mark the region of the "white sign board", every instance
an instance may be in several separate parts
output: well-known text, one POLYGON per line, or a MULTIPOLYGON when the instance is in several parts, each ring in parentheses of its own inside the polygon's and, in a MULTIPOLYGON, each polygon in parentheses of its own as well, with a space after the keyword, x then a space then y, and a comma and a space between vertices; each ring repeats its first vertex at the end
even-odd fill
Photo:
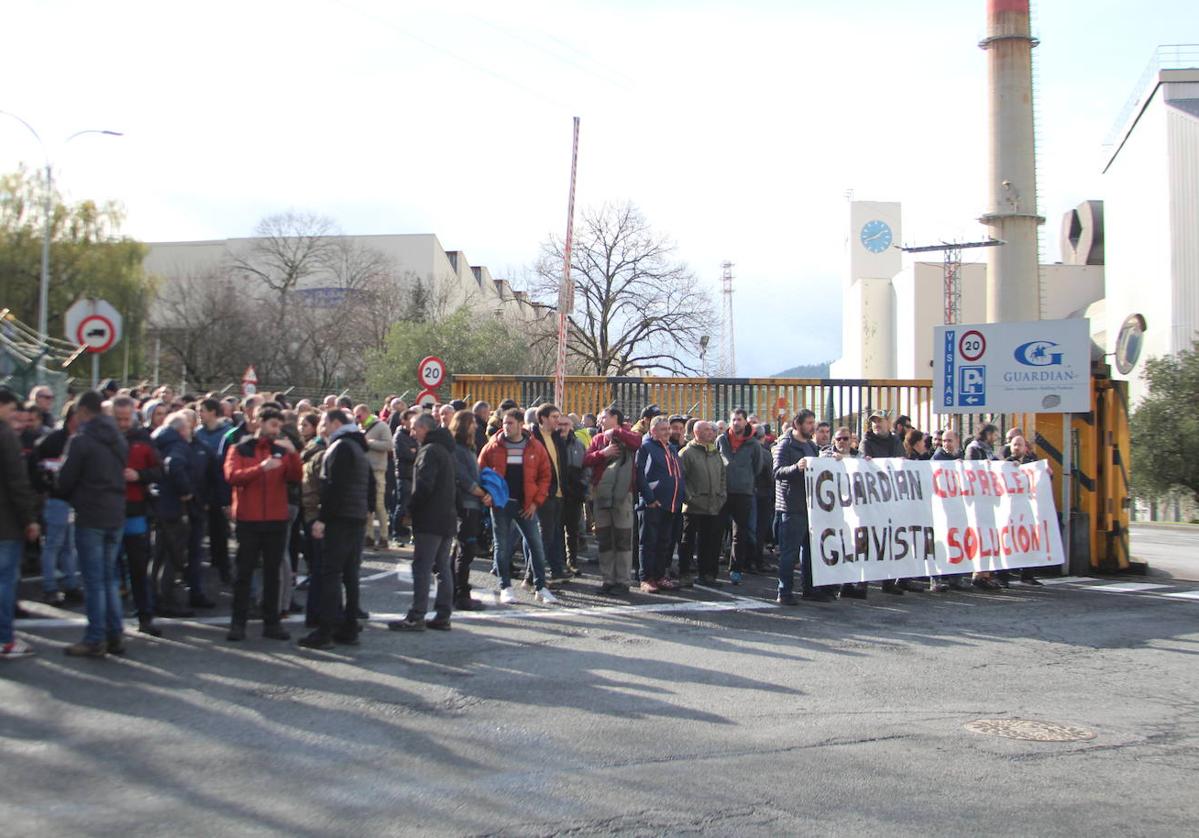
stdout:
POLYGON ((86 346, 88 352, 95 353, 105 352, 121 339, 123 321, 122 316, 111 304, 104 300, 83 298, 72 304, 64 314, 64 334, 68 340, 79 346, 86 346))
POLYGON ((1054 567, 1063 564, 1064 554, 1048 466, 1044 461, 1027 464, 993 461, 911 461, 897 458, 837 460, 809 457, 805 474, 814 585, 825 585, 1024 568, 1054 567))
POLYGON ((1091 410, 1090 374, 1091 346, 1089 320, 1071 319, 1027 322, 936 326, 934 332, 934 396, 933 409, 935 413, 1083 413, 1091 410))

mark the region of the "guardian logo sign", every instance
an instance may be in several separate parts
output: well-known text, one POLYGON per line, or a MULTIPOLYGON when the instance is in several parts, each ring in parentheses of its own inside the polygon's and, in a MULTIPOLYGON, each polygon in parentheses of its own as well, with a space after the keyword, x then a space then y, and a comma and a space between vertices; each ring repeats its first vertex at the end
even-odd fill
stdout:
POLYGON ((1081 319, 1055 321, 939 326, 934 331, 934 411, 938 413, 966 413, 1037 412, 1070 413, 1089 411, 1091 346, 1089 321, 1081 319), (1053 334, 1054 340, 1045 339, 1047 334, 1053 334))
POLYGON ((1058 344, 1051 341, 1038 340, 1025 343, 1017 347, 1014 353, 1015 360, 1021 364, 1029 366, 1049 366, 1062 364, 1063 353, 1052 351, 1058 348, 1058 344))

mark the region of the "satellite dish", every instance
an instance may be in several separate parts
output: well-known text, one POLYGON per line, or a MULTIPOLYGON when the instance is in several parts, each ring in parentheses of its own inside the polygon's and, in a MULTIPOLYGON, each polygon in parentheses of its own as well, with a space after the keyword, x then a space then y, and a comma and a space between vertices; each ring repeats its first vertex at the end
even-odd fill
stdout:
POLYGON ((1145 320, 1141 314, 1132 314, 1125 319, 1119 331, 1114 355, 1117 369, 1122 375, 1128 375, 1133 369, 1139 359, 1143 346, 1143 335, 1147 328, 1145 320))

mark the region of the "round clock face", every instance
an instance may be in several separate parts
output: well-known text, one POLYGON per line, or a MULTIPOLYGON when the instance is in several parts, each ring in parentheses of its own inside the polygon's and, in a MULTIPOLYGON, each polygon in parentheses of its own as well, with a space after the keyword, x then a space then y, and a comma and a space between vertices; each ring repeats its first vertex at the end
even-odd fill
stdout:
POLYGON ((881 253, 890 247, 893 242, 892 231, 888 224, 880 220, 872 220, 863 225, 860 235, 860 241, 867 250, 873 253, 881 253))

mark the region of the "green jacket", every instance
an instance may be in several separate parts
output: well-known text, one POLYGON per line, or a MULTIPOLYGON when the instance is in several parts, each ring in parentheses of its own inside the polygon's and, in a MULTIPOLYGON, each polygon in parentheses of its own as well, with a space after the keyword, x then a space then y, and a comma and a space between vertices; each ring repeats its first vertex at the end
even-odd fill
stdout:
POLYGON ((683 508, 684 513, 707 515, 716 515, 722 511, 727 497, 726 484, 726 467, 720 453, 715 444, 709 447, 693 440, 685 446, 679 457, 683 471, 686 496, 683 508))

